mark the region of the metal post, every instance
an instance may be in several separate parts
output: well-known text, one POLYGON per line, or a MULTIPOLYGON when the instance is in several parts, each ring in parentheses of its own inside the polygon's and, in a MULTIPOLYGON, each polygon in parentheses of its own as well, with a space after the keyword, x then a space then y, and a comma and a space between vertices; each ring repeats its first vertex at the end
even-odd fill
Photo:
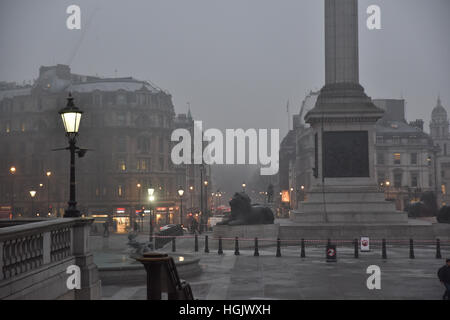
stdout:
POLYGON ((410 250, 409 257, 410 259, 414 259, 415 257, 414 252, 414 248, 413 239, 411 239, 409 240, 410 246, 410 250))
POLYGON ((50 213, 51 212, 50 207, 50 176, 48 176, 47 186, 48 190, 47 199, 47 203, 48 213, 50 213))
POLYGON ((198 236, 196 233, 194 237, 195 239, 195 244, 194 242, 195 247, 194 249, 196 253, 197 251, 198 253, 198 236))
POLYGON ((277 246, 276 257, 281 257, 281 242, 280 238, 277 238, 277 246))
POLYGON ((302 237, 301 244, 301 258, 305 258, 306 257, 305 250, 305 241, 302 237))
POLYGON ((386 241, 385 239, 382 239, 382 259, 387 259, 386 241))
POLYGON ((441 259, 442 257, 441 255, 440 240, 438 237, 436 240, 436 259, 441 259))
POLYGON ((174 236, 172 239, 172 252, 176 252, 176 239, 174 236))
POLYGON ((259 256, 258 240, 257 236, 254 241, 255 245, 254 246, 254 256, 259 256))
POLYGON ((68 208, 65 212, 64 217, 80 217, 81 215, 79 211, 77 210, 76 205, 77 204, 76 199, 76 193, 75 170, 75 155, 77 147, 76 146, 76 142, 75 138, 71 138, 69 141, 70 161, 70 199, 68 203, 68 208))
POLYGON ((221 255, 223 254, 222 243, 222 237, 219 237, 218 248, 218 254, 221 255))
POLYGON ((182 227, 183 223, 183 198, 184 197, 180 196, 180 202, 181 200, 180 207, 180 224, 182 227))
POLYGON ((201 234, 203 230, 203 217, 204 213, 203 194, 203 162, 202 165, 200 167, 200 211, 201 213, 200 218, 200 222, 199 233, 201 234))
POLYGON ((359 239, 354 239, 354 258, 358 258, 359 256, 358 240, 359 239))
POLYGON ((14 186, 15 178, 14 174, 16 173, 12 173, 12 185, 11 202, 11 212, 13 219, 14 217, 14 186))
POLYGON ((208 239, 208 235, 206 235, 205 238, 205 247, 204 251, 205 253, 209 253, 208 239))
POLYGON ((239 246, 238 237, 235 237, 235 255, 239 255, 240 254, 239 250, 239 246))

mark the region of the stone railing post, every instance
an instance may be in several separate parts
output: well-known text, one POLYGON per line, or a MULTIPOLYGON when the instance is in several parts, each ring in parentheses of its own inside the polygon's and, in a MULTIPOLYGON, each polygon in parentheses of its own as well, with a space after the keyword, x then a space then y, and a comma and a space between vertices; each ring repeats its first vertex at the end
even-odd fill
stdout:
POLYGON ((75 257, 76 263, 80 268, 81 274, 81 289, 75 291, 75 300, 93 300, 101 298, 101 282, 99 279, 98 267, 93 263, 93 255, 89 251, 89 232, 90 226, 93 222, 93 219, 78 219, 74 225, 72 231, 72 253, 75 257))
POLYGON ((51 261, 51 233, 50 231, 48 232, 43 233, 43 263, 44 265, 50 263, 51 261))
POLYGON ((0 242, 0 281, 4 279, 3 270, 4 259, 3 254, 3 247, 4 243, 2 242, 0 242))

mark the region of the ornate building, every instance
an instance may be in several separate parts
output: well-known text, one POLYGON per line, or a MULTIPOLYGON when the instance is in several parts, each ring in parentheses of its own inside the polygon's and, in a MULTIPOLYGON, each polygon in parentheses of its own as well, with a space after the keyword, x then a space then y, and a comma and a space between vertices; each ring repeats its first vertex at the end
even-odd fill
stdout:
POLYGON ((448 194, 448 188, 450 185, 450 149, 449 151, 450 144, 449 123, 447 113, 441 102, 441 98, 438 98, 436 107, 432 110, 430 126, 430 134, 433 140, 434 146, 434 159, 430 158, 433 163, 435 158, 437 164, 436 171, 436 189, 438 197, 438 201, 443 205, 450 204, 450 197, 448 194))
POLYGON ((67 151, 52 151, 52 149, 65 147, 67 143, 58 111, 65 106, 68 92, 72 92, 75 104, 84 111, 81 123, 78 144, 82 147, 90 149, 84 157, 76 160, 77 176, 77 199, 79 208, 83 214, 89 215, 122 217, 123 223, 129 223, 128 217, 135 217, 135 211, 149 207, 147 189, 151 186, 155 189, 156 201, 154 205, 161 223, 177 222, 179 197, 177 191, 184 178, 191 176, 187 168, 175 168, 170 159, 171 146, 170 137, 173 130, 177 127, 171 95, 148 82, 130 78, 102 78, 72 74, 68 65, 40 67, 38 80, 32 85, 21 87, 3 83, 0 93, 0 200, 3 207, 14 205, 14 216, 46 215, 59 216, 63 214, 68 198, 68 169, 69 155, 67 151), (28 193, 32 190, 37 192, 33 200, 28 193), (15 166, 14 174, 9 170, 15 166))

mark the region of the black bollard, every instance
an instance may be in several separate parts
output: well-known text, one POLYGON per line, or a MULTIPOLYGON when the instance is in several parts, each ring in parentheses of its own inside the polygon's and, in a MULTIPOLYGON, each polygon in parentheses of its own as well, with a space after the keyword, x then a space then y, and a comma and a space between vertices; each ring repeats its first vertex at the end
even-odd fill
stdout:
POLYGON ((305 250, 305 241, 303 238, 301 241, 301 258, 305 258, 306 257, 305 250))
POLYGON ((194 247, 195 252, 198 252, 198 236, 199 235, 195 234, 195 249, 194 247))
POLYGON ((409 253, 409 257, 410 259, 414 259, 415 258, 414 251, 413 239, 410 239, 409 242, 410 246, 409 253))
POLYGON ((219 237, 218 250, 218 254, 221 255, 223 254, 222 245, 222 237, 219 237))
POLYGON ((255 243, 254 248, 254 256, 259 256, 258 242, 258 238, 255 238, 254 243, 255 243))
POLYGON ((327 241, 327 246, 330 246, 331 244, 331 240, 329 237, 327 241))
POLYGON ((281 257, 281 242, 280 238, 277 238, 277 246, 276 257, 281 257))
POLYGON ((172 252, 176 252, 176 239, 174 236, 172 239, 172 252))
POLYGON ((386 240, 384 239, 382 239, 382 259, 387 259, 386 243, 386 240))
POLYGON ((359 256, 358 240, 359 239, 354 239, 354 258, 358 258, 359 256))
POLYGON ((235 237, 235 255, 239 255, 240 254, 239 252, 239 248, 238 237, 235 237))
POLYGON ((204 251, 205 253, 209 253, 208 239, 208 235, 205 235, 205 246, 204 251))
POLYGON ((438 237, 436 240, 436 259, 441 259, 442 257, 441 255, 440 240, 438 237))

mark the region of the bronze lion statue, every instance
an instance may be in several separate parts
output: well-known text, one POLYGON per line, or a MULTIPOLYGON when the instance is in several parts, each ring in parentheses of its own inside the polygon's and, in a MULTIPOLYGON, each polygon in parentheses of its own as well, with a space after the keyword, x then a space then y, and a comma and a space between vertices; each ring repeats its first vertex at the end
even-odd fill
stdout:
POLYGON ((231 225, 229 226, 241 225, 272 224, 274 223, 274 217, 273 213, 271 209, 257 204, 252 205, 249 197, 246 193, 242 192, 236 192, 229 203, 231 208, 231 212, 230 217, 216 224, 219 225, 231 225))

